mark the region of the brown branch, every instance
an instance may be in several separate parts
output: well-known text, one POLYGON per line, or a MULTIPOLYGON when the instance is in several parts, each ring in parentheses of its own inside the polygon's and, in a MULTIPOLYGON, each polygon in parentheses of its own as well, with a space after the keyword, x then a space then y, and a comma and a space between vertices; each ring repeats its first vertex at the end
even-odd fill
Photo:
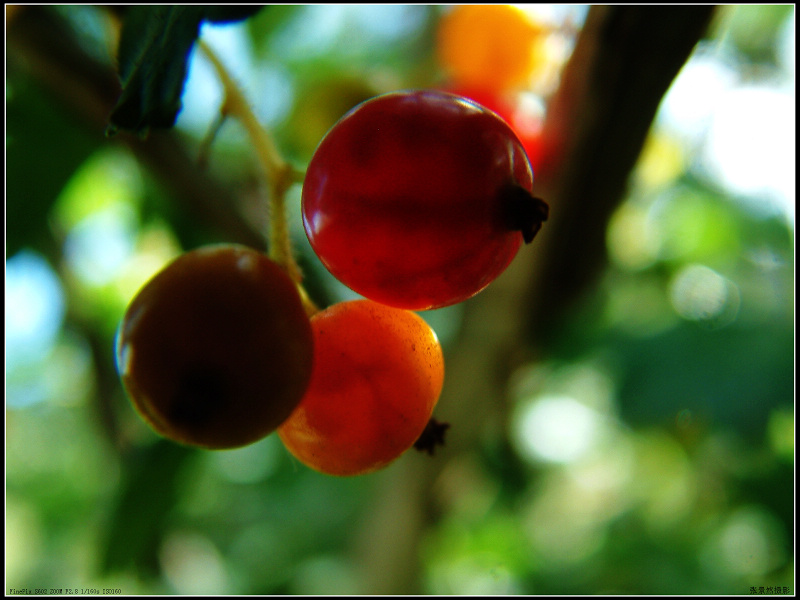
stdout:
POLYGON ((548 110, 545 138, 550 160, 541 171, 536 192, 551 204, 551 217, 539 238, 540 270, 531 281, 527 317, 530 339, 543 342, 557 332, 571 307, 594 282, 606 263, 605 233, 609 218, 624 196, 629 175, 640 153, 661 99, 707 27, 714 10, 714 5, 663 6, 592 6, 574 52, 563 73, 562 83, 548 110))

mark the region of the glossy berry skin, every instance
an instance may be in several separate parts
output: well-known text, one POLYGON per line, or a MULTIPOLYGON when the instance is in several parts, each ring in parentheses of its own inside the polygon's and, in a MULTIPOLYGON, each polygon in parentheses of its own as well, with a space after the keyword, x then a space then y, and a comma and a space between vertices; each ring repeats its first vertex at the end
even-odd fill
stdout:
POLYGON ((443 386, 444 368, 442 349, 434 332, 421 317, 410 311, 388 307, 368 300, 355 300, 334 305, 312 317, 315 347, 315 363, 310 386, 300 405, 278 430, 279 436, 291 453, 304 464, 322 473, 340 476, 361 475, 385 467, 411 447, 426 427, 443 386))
POLYGON ((117 363, 122 381, 135 408, 156 432, 179 443, 210 449, 236 448, 257 441, 275 430, 297 406, 309 383, 313 361, 313 338, 310 325, 294 283, 278 265, 256 250, 234 245, 219 245, 193 250, 178 257, 155 276, 135 295, 126 312, 117 337, 117 363))
POLYGON ((307 236, 318 257, 334 276, 362 296, 387 305, 414 310, 431 309, 458 303, 481 291, 507 268, 524 241, 521 232, 528 224, 527 208, 534 176, 522 144, 507 124, 496 114, 464 98, 441 91, 419 90, 390 93, 363 102, 342 118, 321 141, 308 167, 302 193, 302 213, 307 236))
POLYGON ((457 86, 444 91, 463 96, 498 114, 511 128, 522 143, 533 170, 536 174, 543 161, 543 114, 539 114, 522 103, 516 93, 499 93, 486 89, 457 86))

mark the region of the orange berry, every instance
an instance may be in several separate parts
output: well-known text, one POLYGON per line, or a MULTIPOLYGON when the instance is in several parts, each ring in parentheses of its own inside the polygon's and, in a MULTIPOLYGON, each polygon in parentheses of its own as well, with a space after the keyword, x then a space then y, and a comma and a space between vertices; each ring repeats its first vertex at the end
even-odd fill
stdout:
POLYGON ((457 5, 443 16, 439 27, 437 45, 439 60, 451 78, 460 85, 480 87, 500 91, 525 85, 536 65, 536 43, 543 31, 542 27, 534 21, 521 9, 507 5, 457 5))
POLYGON ((426 427, 443 386, 444 368, 442 351, 435 333, 419 315, 408 310, 393 308, 367 300, 355 300, 334 305, 311 317, 315 348, 314 366, 309 387, 299 406, 278 429, 279 436, 291 453, 304 464, 323 473, 342 476, 364 474, 383 468, 411 447, 426 427))

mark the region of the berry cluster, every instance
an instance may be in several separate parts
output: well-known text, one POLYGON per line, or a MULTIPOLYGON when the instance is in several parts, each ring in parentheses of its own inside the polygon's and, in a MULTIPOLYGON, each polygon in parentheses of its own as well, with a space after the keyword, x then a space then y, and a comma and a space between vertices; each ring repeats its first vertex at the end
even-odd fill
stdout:
POLYGON ((178 442, 208 448, 230 448, 249 444, 276 430, 288 450, 308 467, 333 475, 356 475, 382 468, 413 446, 430 450, 420 439, 424 431, 442 433, 443 427, 428 427, 445 380, 443 354, 436 334, 414 310, 438 308, 463 301, 483 290, 509 265, 524 241, 530 242, 547 216, 547 205, 530 194, 534 175, 522 144, 507 124, 494 113, 463 97, 431 90, 389 93, 364 102, 342 118, 325 136, 310 161, 303 184, 301 215, 311 246, 331 273, 365 299, 338 303, 322 311, 309 311, 300 285, 280 265, 257 252, 237 246, 218 246, 187 252, 161 271, 139 292, 126 312, 118 337, 117 356, 122 380, 137 410, 156 431, 178 442))

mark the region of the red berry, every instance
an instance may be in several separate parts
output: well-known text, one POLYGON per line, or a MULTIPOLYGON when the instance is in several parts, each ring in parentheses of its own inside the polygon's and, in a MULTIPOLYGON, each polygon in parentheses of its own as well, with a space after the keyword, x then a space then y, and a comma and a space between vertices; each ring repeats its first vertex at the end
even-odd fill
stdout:
POLYGON ((313 359, 313 335, 295 284, 281 268, 258 251, 239 246, 220 245, 198 249, 181 255, 150 280, 133 299, 122 321, 117 342, 117 361, 122 381, 136 409, 157 433, 183 444, 216 449, 238 447, 257 441, 275 430, 298 405, 309 383, 313 359))
POLYGON ((522 94, 518 92, 499 93, 494 91, 478 88, 456 87, 446 90, 470 99, 498 114, 511 128, 522 143, 535 175, 542 163, 543 153, 543 139, 544 109, 537 106, 533 103, 524 102, 522 94))
POLYGON ((367 300, 355 300, 334 305, 311 317, 315 347, 315 362, 310 385, 300 405, 278 429, 279 436, 293 455, 306 465, 323 473, 342 476, 364 474, 384 467, 412 447, 425 429, 443 386, 444 368, 442 349, 434 332, 421 317, 410 311, 393 308, 367 300))
POLYGON ((503 272, 516 255, 524 239, 530 241, 547 215, 546 204, 530 196, 534 176, 521 142, 507 124, 494 113, 462 97, 438 91, 428 90, 390 93, 363 102, 342 118, 321 141, 308 167, 302 193, 303 220, 310 243, 322 262, 340 281, 367 298, 391 306, 416 310, 436 308, 464 301, 482 290, 503 272))

